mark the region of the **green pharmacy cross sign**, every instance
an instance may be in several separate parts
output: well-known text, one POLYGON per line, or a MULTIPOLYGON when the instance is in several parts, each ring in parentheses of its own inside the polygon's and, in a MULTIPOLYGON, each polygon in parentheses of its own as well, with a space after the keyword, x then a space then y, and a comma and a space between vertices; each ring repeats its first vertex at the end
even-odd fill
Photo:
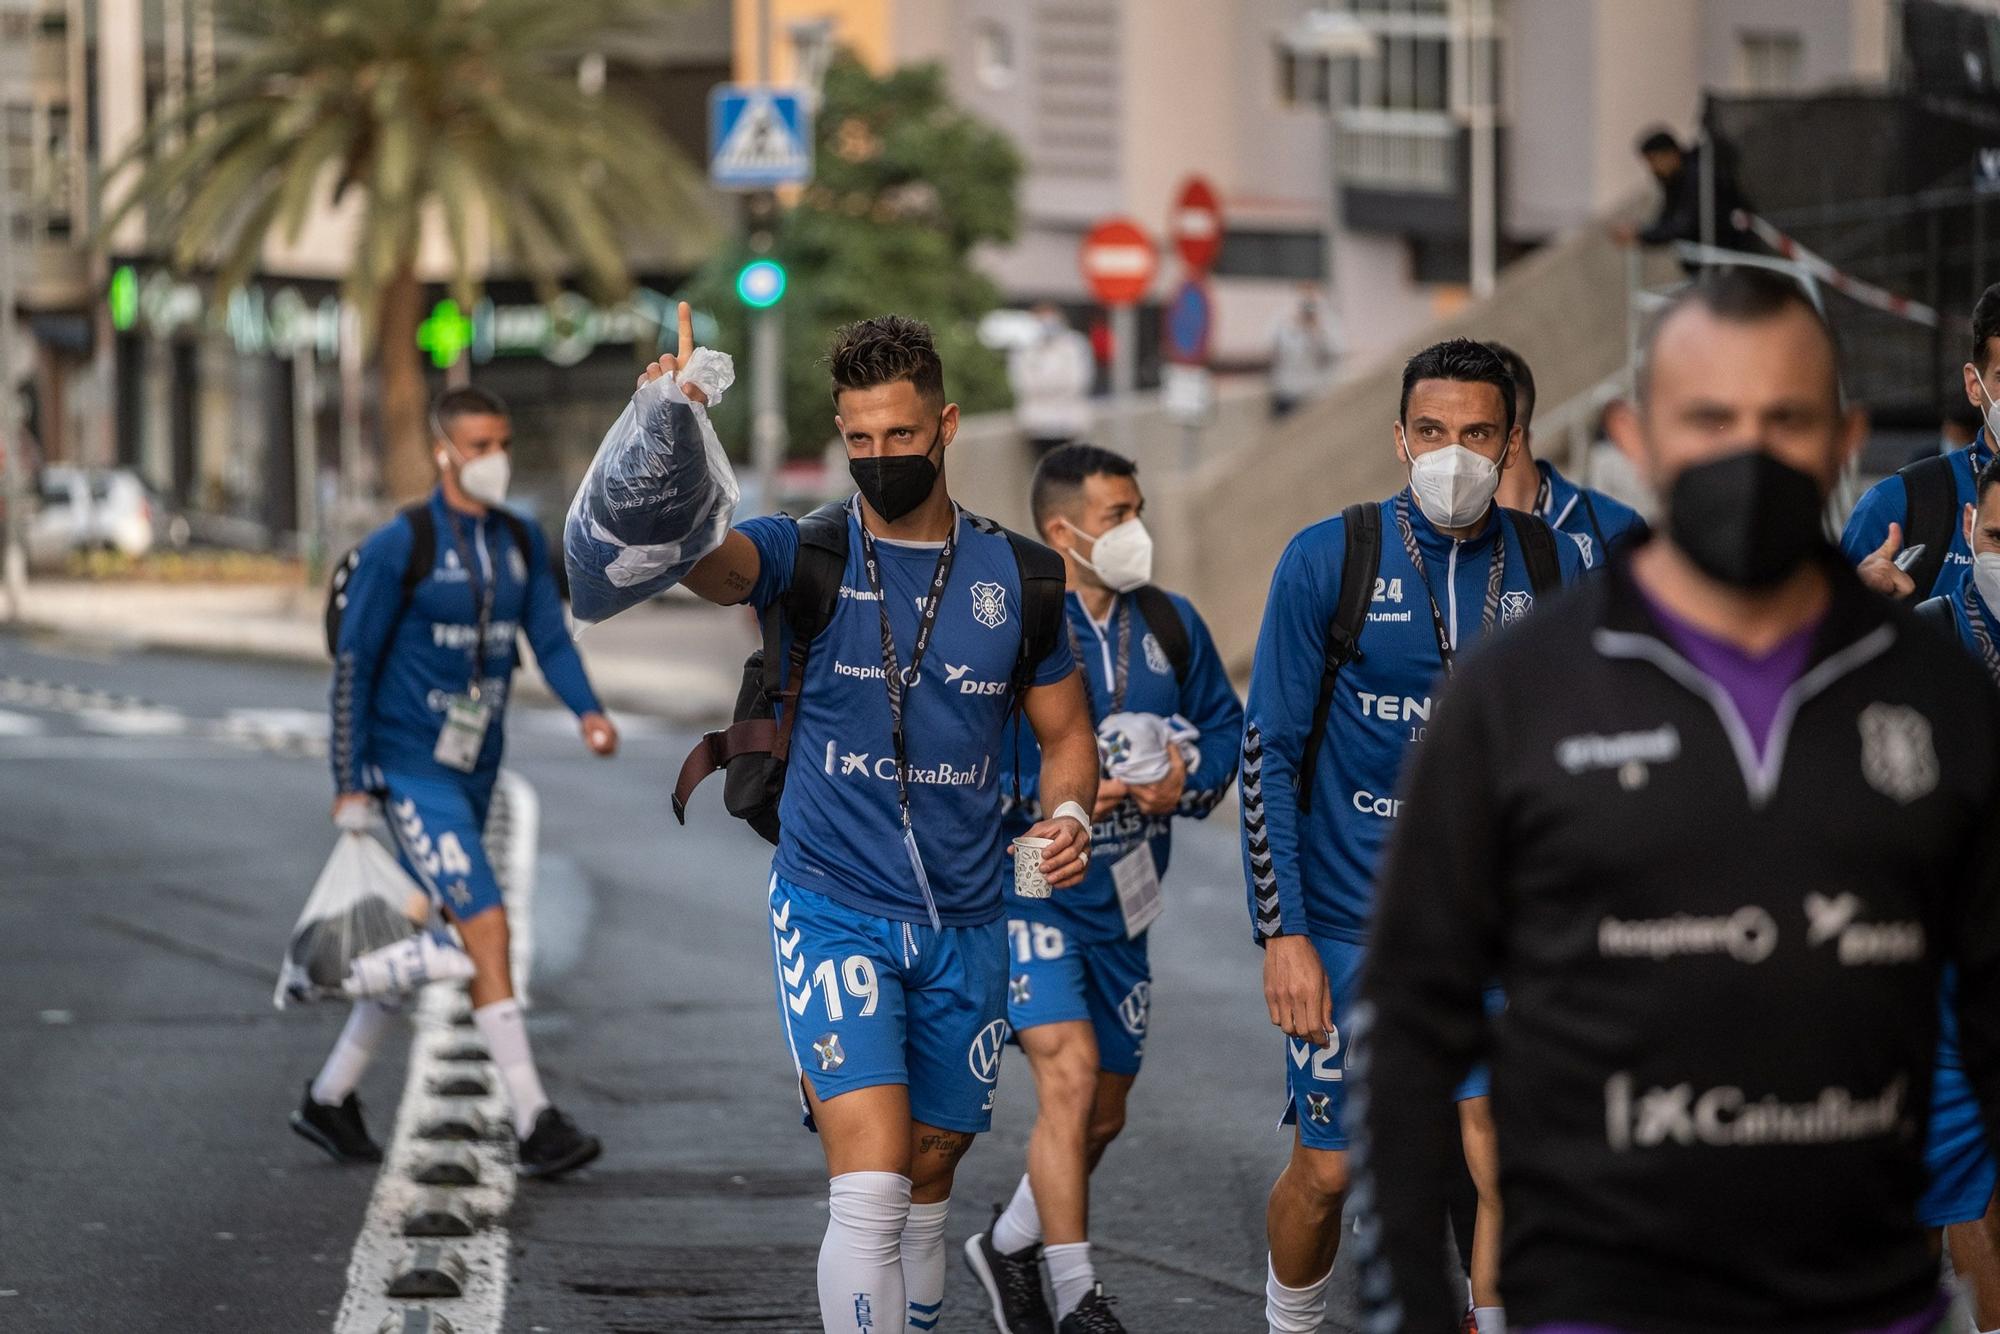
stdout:
POLYGON ((417 345, 429 354, 433 364, 440 369, 450 369, 472 344, 474 331, 472 319, 461 311, 455 300, 447 297, 437 303, 417 330, 417 345))

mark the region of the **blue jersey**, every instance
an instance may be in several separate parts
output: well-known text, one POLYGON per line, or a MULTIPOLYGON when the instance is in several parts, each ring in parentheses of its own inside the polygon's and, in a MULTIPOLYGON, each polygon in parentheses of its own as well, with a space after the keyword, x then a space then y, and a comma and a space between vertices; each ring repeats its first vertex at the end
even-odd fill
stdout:
POLYGON ((371 768, 418 777, 468 777, 433 759, 449 697, 464 694, 474 678, 478 615, 474 586, 492 589, 492 607, 484 645, 482 697, 493 709, 476 773, 491 775, 501 761, 507 692, 518 660, 516 636, 525 631, 549 687, 578 715, 601 709, 570 637, 543 537, 529 522, 530 551, 518 551, 506 523, 490 513, 474 519, 447 506, 439 489, 428 500, 435 533, 433 564, 403 609, 403 577, 414 537, 410 523, 400 515, 364 540, 345 590, 347 599, 334 652, 330 756, 337 791, 354 793, 379 787, 371 768))
MULTIPOLYGON (((1283 932, 1363 944, 1372 909, 1374 876, 1398 812, 1398 778, 1415 742, 1422 740, 1444 668, 1437 629, 1455 649, 1469 649, 1479 634, 1495 552, 1504 552, 1496 627, 1525 616, 1536 600, 1511 513, 1502 509, 1477 537, 1459 542, 1436 531, 1413 502, 1406 507, 1424 572, 1411 561, 1397 524, 1398 497, 1381 503, 1381 558, 1358 658, 1340 670, 1314 775, 1309 814, 1299 810, 1296 786, 1323 674, 1328 627, 1337 609, 1344 560, 1345 522, 1339 515, 1301 531, 1289 544, 1275 571, 1257 644, 1246 713, 1242 776, 1244 856, 1258 938, 1283 932)), ((1555 542, 1564 582, 1577 580, 1585 568, 1576 544, 1555 542)))
MULTIPOLYGON (((1242 733, 1242 708, 1204 622, 1185 597, 1167 594, 1184 628, 1191 656, 1184 686, 1156 637, 1148 628, 1134 595, 1120 595, 1103 626, 1093 622, 1074 593, 1065 597, 1069 633, 1086 680, 1095 724, 1114 713, 1120 620, 1127 617, 1125 711, 1184 717, 1199 730, 1199 761, 1190 768, 1176 816, 1205 817, 1224 796, 1235 775, 1242 733)), ((1085 944, 1124 939, 1126 931, 1112 874, 1113 866, 1141 843, 1149 844, 1158 874, 1166 874, 1171 852, 1171 816, 1147 816, 1128 798, 1093 827, 1091 864, 1082 883, 1042 899, 1023 899, 1008 889, 1007 911, 1010 917, 1051 922, 1085 944)), ((1001 782, 1010 838, 1044 816, 1038 794, 1040 753, 1031 731, 1016 721, 1001 752, 1001 782), (1016 782, 1022 799, 1015 803, 1016 782)))
MULTIPOLYGON (((1975 502, 1976 477, 1994 457, 1984 428, 1970 444, 1945 456, 1950 466, 1956 498, 1948 553, 1931 588, 1917 590, 1918 597, 1947 596, 1957 592, 1972 567, 1972 554, 1958 517, 1964 506, 1975 502)), ((1850 515, 1841 537, 1841 547, 1849 562, 1856 565, 1883 545, 1891 522, 1904 525, 1903 542, 1906 547, 1925 538, 1907 532, 1908 494, 1902 476, 1893 474, 1867 489, 1850 515)))
MULTIPOLYGON (((1019 567, 1004 531, 961 513, 955 553, 926 660, 904 703, 912 823, 940 922, 945 927, 982 926, 1003 916, 1002 892, 1012 873, 1001 830, 999 754, 1012 700, 1009 690, 1023 635, 1019 567)), ((928 924, 929 912, 904 842, 878 608, 865 571, 859 522, 849 510, 846 569, 831 621, 812 644, 791 741, 791 761, 780 806, 781 835, 773 868, 783 879, 866 914, 928 924)), ((939 555, 937 545, 876 541, 880 572, 899 663, 907 669, 939 555)), ((747 601, 762 610, 789 587, 798 545, 798 525, 782 516, 749 520, 738 528, 758 549, 761 570, 747 601)), ((1068 643, 1060 637, 1033 675, 1036 686, 1062 681, 1075 667, 1068 643)))
POLYGON ((1538 494, 1538 514, 1554 529, 1571 537, 1581 550, 1586 568, 1603 569, 1612 553, 1626 549, 1643 538, 1649 528, 1642 516, 1625 504, 1600 491, 1577 485, 1546 460, 1538 460, 1535 465, 1542 479, 1538 494))

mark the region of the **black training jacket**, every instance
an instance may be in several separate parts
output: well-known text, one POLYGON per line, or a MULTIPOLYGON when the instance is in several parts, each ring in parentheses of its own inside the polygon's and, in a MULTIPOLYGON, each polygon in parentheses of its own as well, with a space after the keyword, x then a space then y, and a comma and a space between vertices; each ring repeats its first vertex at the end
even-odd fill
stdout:
POLYGON ((1665 640, 1625 566, 1574 590, 1467 660, 1443 696, 1407 782, 1382 885, 1349 1064, 1358 1204, 1376 1216, 1361 1232, 1369 1330, 1447 1334, 1458 1326, 1441 1250, 1447 1180, 1460 1152, 1451 1091, 1475 1060, 1491 1059, 1505 1207, 1501 1275, 1510 1326, 1581 1320, 1649 1334, 1801 1334, 1874 1327, 1920 1311, 1937 1293, 1937 1266, 1916 1223, 1941 967, 1958 963, 1965 1066, 1995 1132, 2000 1115, 2000 695, 1957 647, 1875 596, 1829 560, 1835 590, 1805 673, 1788 692, 1761 765, 1728 697, 1665 640), (1497 977, 1509 1003, 1489 1027, 1481 989, 1497 977))

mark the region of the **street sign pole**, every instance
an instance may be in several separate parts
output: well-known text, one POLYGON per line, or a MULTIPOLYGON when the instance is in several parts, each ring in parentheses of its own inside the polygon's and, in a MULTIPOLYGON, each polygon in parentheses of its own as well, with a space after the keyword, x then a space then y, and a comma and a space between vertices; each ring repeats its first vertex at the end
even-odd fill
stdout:
POLYGON ((5 448, 6 494, 6 526, 4 552, 0 552, 10 620, 18 622, 23 616, 26 585, 26 563, 22 540, 25 523, 23 472, 24 451, 14 379, 13 340, 17 302, 14 263, 15 229, 14 206, 11 193, 11 148, 5 127, 0 127, 0 446, 5 448))
POLYGON ((1125 218, 1109 218, 1088 232, 1079 253, 1079 268, 1095 299, 1108 310, 1112 342, 1112 406, 1116 421, 1113 438, 1128 457, 1134 449, 1133 396, 1137 380, 1137 304, 1143 300, 1156 274, 1157 259, 1155 243, 1140 227, 1125 218))
POLYGON ((1112 378, 1112 396, 1115 419, 1115 437, 1120 453, 1130 458, 1135 452, 1134 397, 1137 381, 1137 346, 1138 338, 1137 305, 1130 303, 1111 306, 1110 323, 1113 345, 1112 378))
POLYGON ((787 449, 787 431, 783 408, 783 347, 781 310, 775 305, 751 313, 752 456, 759 489, 758 504, 763 513, 776 513, 777 477, 787 449))

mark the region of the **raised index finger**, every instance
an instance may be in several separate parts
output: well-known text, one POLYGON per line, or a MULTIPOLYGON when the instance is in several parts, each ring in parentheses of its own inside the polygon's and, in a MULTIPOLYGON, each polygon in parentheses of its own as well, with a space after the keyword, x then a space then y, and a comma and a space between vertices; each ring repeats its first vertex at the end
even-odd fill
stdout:
POLYGON ((694 337, 692 327, 691 308, 687 302, 683 301, 678 304, 678 361, 684 365, 694 349, 694 337))

